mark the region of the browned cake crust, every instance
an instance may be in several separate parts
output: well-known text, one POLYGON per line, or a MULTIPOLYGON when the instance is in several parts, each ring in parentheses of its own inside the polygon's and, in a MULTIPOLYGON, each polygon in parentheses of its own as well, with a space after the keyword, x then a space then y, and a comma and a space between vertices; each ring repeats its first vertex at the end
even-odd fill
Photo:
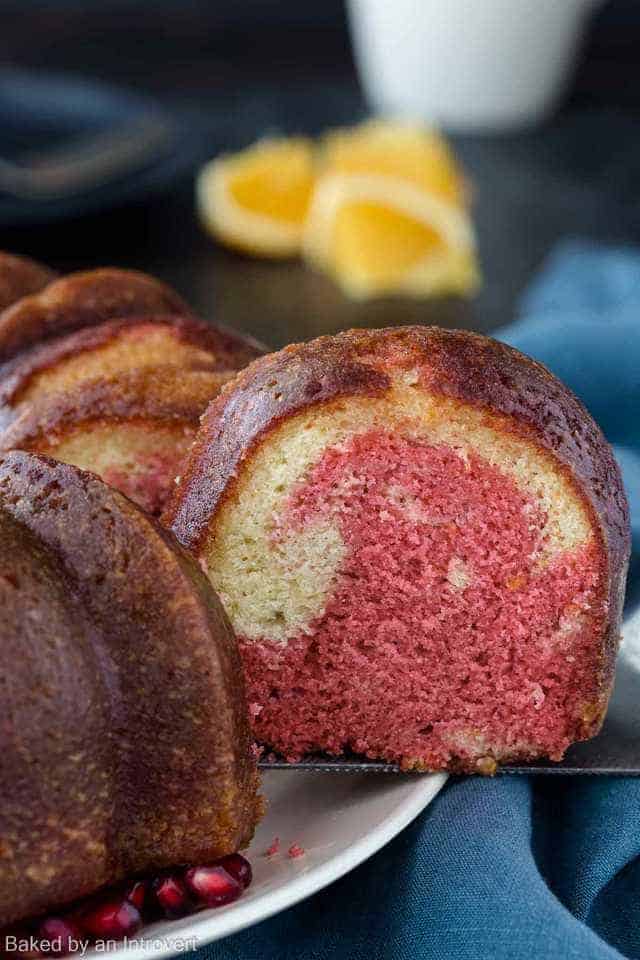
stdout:
POLYGON ((226 382, 234 376, 234 371, 183 370, 168 366, 121 373, 113 377, 94 380, 31 405, 0 434, 0 451, 16 449, 52 452, 58 440, 89 424, 110 424, 128 422, 156 424, 186 424, 195 428, 208 404, 226 382))
POLYGON ((390 387, 389 371, 423 367, 428 392, 478 407, 491 418, 502 417, 501 427, 536 444, 543 451, 550 451, 576 485, 602 539, 607 568, 608 593, 606 635, 600 683, 603 691, 609 690, 618 642, 630 542, 628 508, 619 469, 604 435, 582 404, 548 369, 510 347, 475 333, 428 327, 404 327, 369 331, 353 330, 289 347, 254 362, 227 386, 207 410, 182 477, 163 518, 184 545, 196 552, 208 535, 222 502, 231 495, 242 461, 249 456, 260 440, 286 419, 302 411, 344 397, 383 395, 390 387))
POLYGON ((0 311, 4 310, 21 298, 38 292, 55 279, 56 275, 54 271, 26 257, 14 255, 0 251, 0 311))
POLYGON ((19 402, 22 394, 38 374, 53 369, 62 361, 107 346, 120 334, 127 331, 133 333, 151 323, 169 328, 177 341, 192 345, 209 354, 209 360, 201 359, 202 368, 214 371, 232 371, 241 369, 265 351, 261 345, 245 335, 189 317, 164 315, 122 318, 101 323, 34 346, 0 366, 0 423, 10 421, 13 415, 12 406, 19 402))
POLYGON ((0 727, 0 925, 62 905, 129 874, 178 863, 200 863, 248 844, 260 812, 255 764, 252 759, 242 676, 235 640, 219 603, 197 565, 170 536, 126 499, 92 475, 42 457, 16 451, 0 459, 0 593, 2 656, 3 721, 0 727))
POLYGON ((104 268, 83 272, 73 273, 51 283, 40 292, 23 298, 0 313, 0 362, 4 362, 28 347, 44 339, 113 319, 138 315, 169 314, 189 315, 191 311, 179 295, 169 287, 154 278, 139 272, 112 268, 104 268))

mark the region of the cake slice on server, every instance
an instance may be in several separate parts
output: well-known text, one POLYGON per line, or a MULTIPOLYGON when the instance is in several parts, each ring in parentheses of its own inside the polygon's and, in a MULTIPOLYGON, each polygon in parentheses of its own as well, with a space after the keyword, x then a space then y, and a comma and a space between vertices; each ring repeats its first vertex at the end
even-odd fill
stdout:
POLYGON ((628 512, 619 470, 604 436, 580 402, 547 369, 509 347, 473 333, 416 327, 371 331, 352 331, 288 348, 252 363, 210 404, 165 519, 185 546, 194 551, 222 600, 240 641, 257 740, 293 761, 314 750, 338 755, 346 750, 399 763, 406 769, 447 769, 493 773, 498 763, 561 757, 570 743, 593 736, 600 728, 611 690, 629 551, 628 512))

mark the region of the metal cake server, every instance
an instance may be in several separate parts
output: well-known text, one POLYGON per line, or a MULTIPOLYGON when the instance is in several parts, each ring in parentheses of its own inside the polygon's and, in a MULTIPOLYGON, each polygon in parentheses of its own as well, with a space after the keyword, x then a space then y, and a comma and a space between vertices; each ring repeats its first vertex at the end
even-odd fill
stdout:
MULTIPOLYGON (((529 765, 504 767, 498 772, 502 775, 524 774, 569 775, 585 774, 640 776, 640 609, 636 608, 633 613, 625 622, 623 630, 623 641, 617 664, 616 682, 606 719, 600 734, 592 740, 572 746, 561 763, 537 762, 529 765)), ((401 773, 397 765, 379 761, 367 760, 357 756, 336 758, 313 756, 294 764, 276 760, 265 760, 259 764, 262 769, 296 769, 310 771, 341 773, 401 773)))

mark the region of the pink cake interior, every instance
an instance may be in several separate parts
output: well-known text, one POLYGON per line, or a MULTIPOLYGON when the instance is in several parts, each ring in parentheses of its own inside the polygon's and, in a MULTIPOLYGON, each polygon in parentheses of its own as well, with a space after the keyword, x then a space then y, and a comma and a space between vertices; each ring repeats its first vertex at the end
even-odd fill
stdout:
POLYGON ((123 493, 145 510, 153 515, 158 516, 164 508, 178 471, 181 460, 181 449, 174 452, 139 454, 136 459, 135 470, 129 466, 114 466, 103 471, 102 479, 111 486, 123 493))
POLYGON ((592 543, 539 562, 546 515, 511 478, 473 453, 464 458, 454 449, 372 431, 326 452, 304 481, 292 490, 274 537, 290 537, 321 515, 337 525, 347 550, 324 613, 302 634, 282 643, 241 639, 256 737, 292 759, 319 748, 338 753, 344 749, 437 767, 452 757, 544 752, 558 758, 579 729, 582 715, 596 697, 598 552, 592 543))

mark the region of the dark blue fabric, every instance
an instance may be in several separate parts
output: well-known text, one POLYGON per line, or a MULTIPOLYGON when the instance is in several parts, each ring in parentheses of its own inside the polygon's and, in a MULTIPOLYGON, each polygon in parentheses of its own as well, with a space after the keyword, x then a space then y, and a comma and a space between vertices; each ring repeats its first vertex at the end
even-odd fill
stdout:
MULTIPOLYGON (((640 779, 574 778, 566 780, 506 777, 492 780, 452 779, 432 805, 397 839, 363 866, 306 902, 251 929, 199 951, 200 960, 420 960, 426 958, 512 960, 588 960, 640 955, 640 779)), ((523 301, 520 320, 502 332, 502 338, 546 363, 584 399, 616 444, 633 502, 636 536, 640 531, 640 250, 597 249, 573 244, 559 249, 523 301)))

